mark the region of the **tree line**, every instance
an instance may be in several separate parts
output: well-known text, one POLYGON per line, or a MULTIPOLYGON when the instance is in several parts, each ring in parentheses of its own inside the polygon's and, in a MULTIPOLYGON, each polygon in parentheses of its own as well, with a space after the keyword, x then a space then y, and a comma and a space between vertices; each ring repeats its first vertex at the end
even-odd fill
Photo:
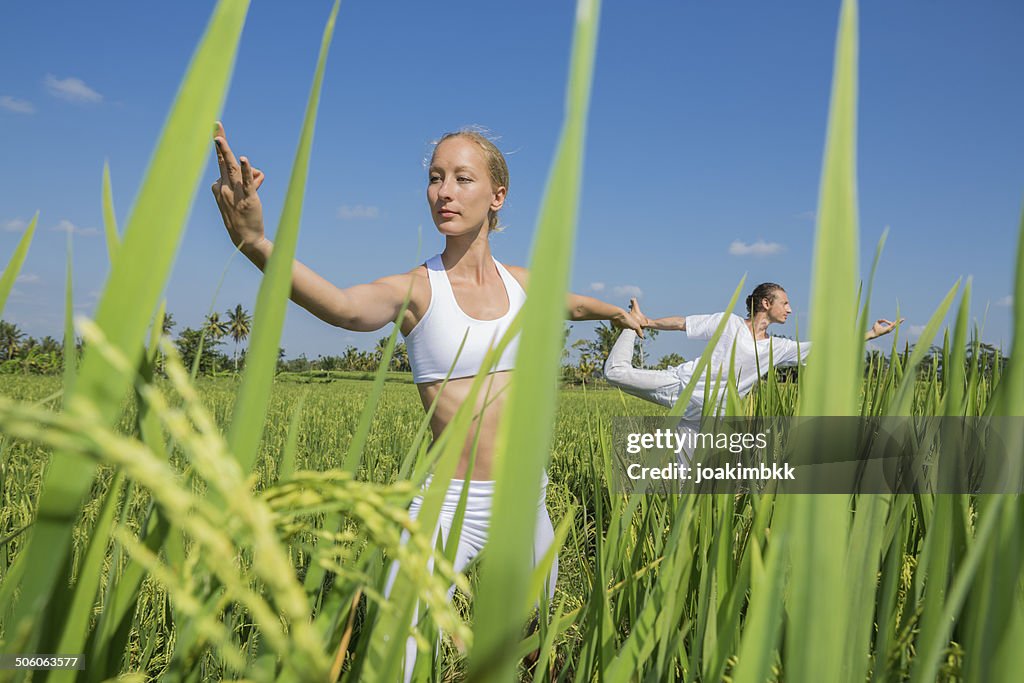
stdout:
MULTIPOLYGON (((176 322, 170 312, 164 317, 162 328, 163 334, 171 337, 186 367, 191 369, 199 356, 198 372, 210 375, 237 373, 244 368, 246 349, 240 347, 250 336, 253 316, 240 304, 224 313, 214 312, 208 314, 199 328, 186 327, 172 337, 176 322), (230 344, 230 356, 223 348, 230 344)), ((0 320, 0 374, 59 374, 64 368, 63 343, 49 335, 39 339, 26 335, 15 323, 0 320)), ((568 343, 571 325, 565 327, 562 363, 562 381, 569 384, 586 384, 600 379, 603 365, 620 331, 603 322, 594 327, 594 336, 568 343)), ((389 337, 381 337, 372 350, 361 350, 349 344, 340 355, 323 355, 311 360, 304 354, 286 360, 284 348, 279 350, 278 371, 298 373, 340 371, 375 372, 382 360, 389 337)), ((967 347, 967 361, 969 365, 977 364, 983 374, 990 375, 1006 362, 1006 357, 994 346, 980 342, 977 346, 977 359, 974 344, 967 347)), ((663 369, 684 363, 685 359, 677 353, 666 354, 655 362, 644 355, 639 344, 634 350, 633 365, 642 368, 663 369)), ((942 374, 943 347, 931 346, 927 360, 918 367, 919 374, 942 374)), ((407 350, 404 343, 398 342, 393 352, 389 369, 398 372, 411 372, 407 350)), ((877 350, 867 352, 866 364, 887 364, 889 359, 877 350)), ((781 381, 793 381, 797 371, 793 368, 778 368, 781 381)), ((900 354, 906 360, 912 348, 908 343, 900 354)), ((81 356, 82 341, 75 339, 76 355, 81 356)), ((649 329, 647 339, 654 339, 659 332, 649 329)))

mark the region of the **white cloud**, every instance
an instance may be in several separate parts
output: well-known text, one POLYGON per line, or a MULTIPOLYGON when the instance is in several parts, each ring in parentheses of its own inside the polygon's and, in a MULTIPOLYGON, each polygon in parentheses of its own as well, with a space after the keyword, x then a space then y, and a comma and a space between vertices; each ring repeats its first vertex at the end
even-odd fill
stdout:
POLYGON ((74 102, 97 103, 103 101, 103 96, 91 88, 78 78, 70 77, 63 79, 58 78, 48 73, 44 80, 44 84, 48 92, 56 97, 74 102))
POLYGON ((1014 302, 1014 298, 1012 294, 1009 294, 995 302, 995 305, 999 307, 1011 307, 1014 302))
POLYGON ((641 288, 635 285, 621 285, 613 288, 612 290, 614 297, 619 298, 635 297, 640 298, 644 295, 641 288))
POLYGON ((605 287, 605 282, 592 282, 589 286, 590 291, 596 292, 600 292, 604 291, 605 287))
POLYGON ((33 284, 38 283, 42 280, 37 274, 27 273, 18 276, 15 281, 16 283, 27 284, 33 284))
POLYGON ((61 219, 57 225, 51 230, 59 232, 69 233, 82 236, 93 236, 99 234, 99 230, 95 228, 82 228, 77 226, 67 219, 61 219))
POLYGON ((919 337, 926 329, 926 325, 909 325, 908 328, 908 336, 915 338, 919 337))
POLYGON ((757 241, 750 244, 735 239, 729 246, 728 253, 737 256, 744 256, 751 255, 759 257, 778 254, 785 250, 785 247, 781 244, 773 242, 765 242, 762 238, 757 241))
POLYGON ((35 107, 28 101, 15 98, 7 95, 4 95, 0 97, 0 108, 17 113, 31 114, 35 112, 35 107))
POLYGON ((343 205, 338 209, 337 214, 338 218, 345 220, 374 220, 379 218, 380 212, 378 207, 370 205, 343 205))
POLYGON ((9 232, 23 232, 28 226, 28 222, 16 217, 3 223, 3 230, 9 232))
POLYGON ((816 220, 816 212, 813 210, 809 210, 807 211, 803 211, 796 215, 797 218, 803 220, 812 221, 812 222, 816 220))

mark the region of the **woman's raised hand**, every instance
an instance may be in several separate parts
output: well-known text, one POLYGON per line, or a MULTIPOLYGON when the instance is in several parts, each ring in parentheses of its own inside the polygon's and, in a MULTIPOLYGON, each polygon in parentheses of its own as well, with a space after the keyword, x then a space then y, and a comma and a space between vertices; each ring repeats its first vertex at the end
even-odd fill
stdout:
POLYGON ((257 192, 265 177, 261 171, 252 167, 244 155, 237 161, 227 142, 223 126, 218 120, 214 133, 214 142, 221 177, 212 185, 212 190, 222 216, 226 228, 234 244, 243 247, 256 245, 265 239, 261 202, 257 192))

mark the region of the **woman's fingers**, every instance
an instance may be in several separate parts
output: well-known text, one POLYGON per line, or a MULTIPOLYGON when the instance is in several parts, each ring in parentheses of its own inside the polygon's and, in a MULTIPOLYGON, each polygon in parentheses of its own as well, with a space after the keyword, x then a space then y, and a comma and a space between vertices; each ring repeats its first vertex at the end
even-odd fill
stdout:
POLYGON ((245 196, 251 195, 255 190, 252 168, 249 163, 247 157, 243 156, 238 160, 240 161, 243 192, 245 196))
POLYGON ((218 121, 215 127, 215 131, 214 140, 218 156, 218 161, 220 168, 223 182, 229 182, 233 184, 241 183, 241 173, 239 165, 227 141, 225 131, 222 123, 218 121))
POLYGON ((227 164, 226 159, 218 139, 216 136, 214 139, 215 151, 221 176, 220 178, 220 182, 229 182, 230 174, 227 164))
POLYGON ((262 171, 257 168, 253 167, 252 170, 253 184, 254 182, 253 189, 258 190, 264 181, 265 177, 262 171))

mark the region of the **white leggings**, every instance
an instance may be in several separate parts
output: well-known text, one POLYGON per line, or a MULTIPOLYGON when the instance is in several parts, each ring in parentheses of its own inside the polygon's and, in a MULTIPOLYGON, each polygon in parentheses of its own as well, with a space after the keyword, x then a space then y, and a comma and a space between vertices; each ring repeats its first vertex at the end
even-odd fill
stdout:
MULTIPOLYGON (((461 573, 483 548, 487 540, 495 482, 483 480, 470 480, 464 517, 454 561, 454 569, 461 573)), ((554 532, 545 504, 547 478, 546 474, 542 481, 537 511, 533 556, 532 560, 535 566, 554 542, 554 532)), ((443 541, 447 543, 464 483, 462 479, 452 479, 447 489, 431 543, 436 545, 437 533, 441 533, 443 541)), ((403 680, 407 682, 411 680, 417 653, 416 640, 410 636, 407 640, 403 675, 403 680)), ((549 598, 553 597, 558 571, 558 562, 556 554, 549 573, 547 589, 549 598)), ((389 596, 398 574, 399 564, 392 563, 384 593, 385 597, 389 596)), ((422 504, 422 496, 417 496, 410 505, 409 512, 413 519, 417 518, 422 504)), ((455 588, 453 584, 449 589, 449 600, 453 594, 455 588)), ((418 620, 418 611, 414 611, 413 624, 418 620)), ((403 533, 403 543, 409 534, 403 533)), ((428 565, 432 569, 433 563, 432 559, 428 565)))

